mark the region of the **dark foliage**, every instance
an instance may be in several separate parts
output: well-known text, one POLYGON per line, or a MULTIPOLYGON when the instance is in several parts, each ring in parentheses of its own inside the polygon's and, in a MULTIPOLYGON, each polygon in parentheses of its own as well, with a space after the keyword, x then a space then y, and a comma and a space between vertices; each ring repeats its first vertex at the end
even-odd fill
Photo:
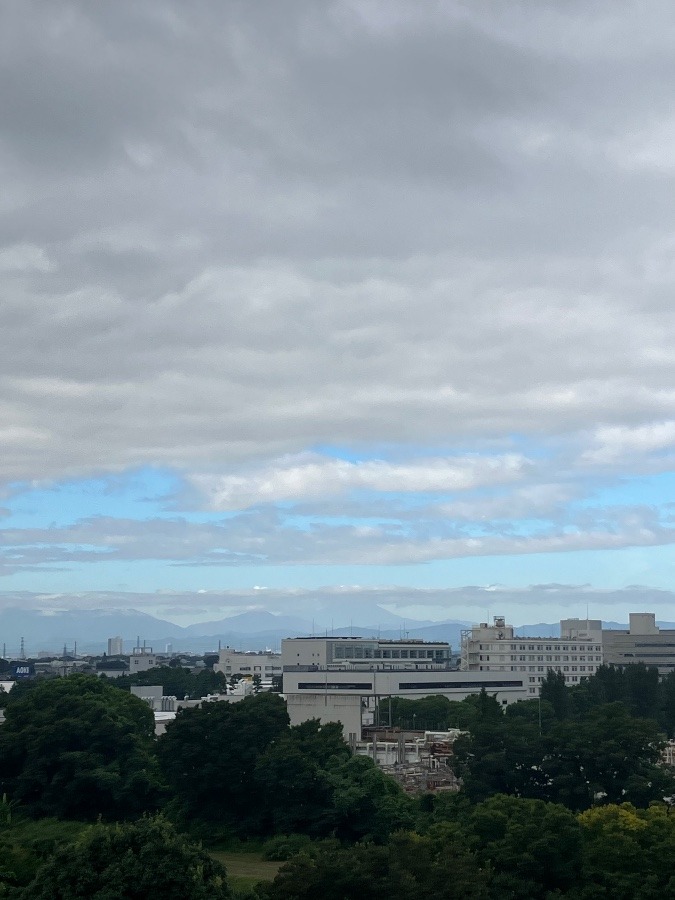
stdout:
POLYGON ((0 731, 0 791, 32 815, 91 820, 132 818, 157 807, 160 797, 159 773, 154 754, 154 718, 147 705, 137 698, 116 689, 94 677, 77 675, 67 678, 36 682, 29 689, 12 691, 5 712, 6 720, 0 731))

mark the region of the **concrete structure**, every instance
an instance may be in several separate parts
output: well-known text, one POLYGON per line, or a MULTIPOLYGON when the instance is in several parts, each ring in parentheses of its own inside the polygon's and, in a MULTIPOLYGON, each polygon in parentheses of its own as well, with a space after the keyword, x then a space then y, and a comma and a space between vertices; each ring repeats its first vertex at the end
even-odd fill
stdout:
POLYGON ((660 674, 664 675, 675 670, 675 629, 662 630, 656 625, 654 613, 631 613, 629 617, 629 628, 625 630, 603 629, 602 636, 604 659, 607 664, 621 666, 636 663, 658 668, 660 674))
POLYGON ((391 777, 395 779, 407 792, 416 794, 431 791, 455 791, 459 789, 459 783, 450 766, 454 742, 462 733, 458 729, 444 732, 387 732, 370 735, 367 740, 353 743, 352 748, 355 755, 367 755, 391 777))
POLYGON ((282 664, 280 654, 237 651, 227 647, 219 651, 219 661, 213 667, 215 672, 221 672, 227 676, 240 675, 245 678, 251 678, 255 675, 260 675, 263 682, 271 682, 272 676, 282 675, 282 664))
POLYGON ((514 634, 513 626, 507 625, 503 617, 496 616, 492 625, 482 623, 462 633, 461 654, 461 669, 468 672, 518 673, 525 681, 528 697, 538 697, 541 684, 550 670, 557 671, 564 675, 566 684, 573 685, 594 673, 603 662, 603 634, 600 621, 572 619, 561 620, 561 638, 519 637, 514 634))
POLYGON ((287 666, 317 666, 331 669, 354 668, 400 669, 423 670, 434 668, 448 669, 450 662, 450 648, 448 642, 424 642, 420 640, 388 640, 376 638, 350 637, 297 637, 282 640, 282 663, 285 672, 287 666))
POLYGON ((330 668, 316 665, 284 666, 283 685, 291 724, 295 725, 315 717, 323 723, 338 721, 343 725, 345 739, 360 740, 363 718, 387 697, 395 696, 417 699, 439 694, 454 700, 461 700, 484 689, 498 698, 503 705, 527 698, 528 692, 523 677, 509 673, 474 672, 470 674, 438 668, 414 669, 400 667, 383 669, 373 661, 371 668, 330 668))
POLYGON ((147 671, 160 665, 157 655, 152 652, 152 648, 144 645, 135 647, 129 659, 129 674, 133 675, 139 672, 147 671))
POLYGON ((165 696, 163 686, 145 685, 139 686, 130 686, 130 693, 145 701, 153 711, 166 712, 176 711, 177 706, 177 700, 175 696, 165 696))
POLYGON ((123 655, 123 639, 120 635, 115 637, 109 638, 107 642, 107 656, 119 656, 123 655))

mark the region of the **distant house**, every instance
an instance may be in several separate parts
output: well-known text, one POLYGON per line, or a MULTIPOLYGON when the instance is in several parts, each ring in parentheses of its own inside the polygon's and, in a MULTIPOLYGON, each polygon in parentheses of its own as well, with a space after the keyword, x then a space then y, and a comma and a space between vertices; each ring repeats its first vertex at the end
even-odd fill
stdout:
POLYGON ((117 658, 112 659, 105 656, 96 664, 96 673, 98 676, 105 675, 109 678, 117 678, 129 674, 129 666, 126 660, 117 658))
POLYGON ((143 645, 134 648, 129 658, 129 672, 132 676, 137 673, 147 671, 160 665, 161 663, 157 655, 153 653, 152 649, 143 645))

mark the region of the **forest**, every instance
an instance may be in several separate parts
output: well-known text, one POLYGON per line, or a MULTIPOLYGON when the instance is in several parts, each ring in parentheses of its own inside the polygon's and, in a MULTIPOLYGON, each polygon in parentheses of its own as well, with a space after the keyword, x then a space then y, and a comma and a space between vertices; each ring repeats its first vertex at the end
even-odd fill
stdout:
POLYGON ((105 900, 116 898, 239 898, 245 900, 325 898, 516 898, 645 900, 675 896, 675 776, 662 761, 662 751, 675 726, 675 682, 639 665, 620 669, 603 668, 577 687, 569 688, 553 673, 544 683, 541 698, 503 707, 485 692, 456 703, 440 697, 391 701, 392 725, 461 729, 451 762, 461 781, 461 791, 408 795, 367 757, 352 755, 338 725, 309 721, 291 728, 283 698, 262 692, 236 703, 210 703, 180 711, 164 735, 155 738, 153 713, 144 702, 107 680, 82 675, 21 683, 8 695, 0 739, 0 897, 105 900), (244 883, 228 875, 218 856, 232 846, 280 863, 273 880, 244 883))

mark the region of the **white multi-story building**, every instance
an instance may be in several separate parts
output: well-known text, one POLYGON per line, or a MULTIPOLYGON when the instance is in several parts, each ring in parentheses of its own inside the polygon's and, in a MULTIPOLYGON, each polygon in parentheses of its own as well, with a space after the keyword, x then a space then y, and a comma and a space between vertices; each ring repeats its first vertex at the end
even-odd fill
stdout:
POLYGON ((421 670, 433 668, 447 669, 450 665, 450 645, 446 642, 424 642, 420 640, 398 640, 356 637, 319 637, 314 636, 282 639, 282 664, 284 668, 297 665, 326 667, 339 669, 348 668, 386 668, 421 670))
POLYGON ((454 700, 461 700, 484 689, 496 696, 503 705, 527 697, 527 689, 522 675, 474 672, 469 676, 453 667, 449 644, 445 642, 425 642, 418 640, 390 640, 356 637, 301 637, 282 640, 283 688, 292 725, 317 717, 323 723, 336 721, 342 723, 345 739, 356 740, 360 739, 362 725, 379 705, 389 697, 423 698, 432 695, 442 695, 454 700))
POLYGON ((463 632, 461 646, 461 667, 463 671, 482 672, 509 672, 523 677, 529 697, 538 696, 542 682, 550 670, 563 673, 566 685, 574 685, 595 672, 603 664, 602 623, 598 620, 565 619, 560 622, 560 637, 520 637, 514 634, 514 627, 506 624, 504 617, 494 617, 493 624, 483 623, 463 632))
POLYGON ((107 644, 107 656, 119 656, 123 655, 123 638, 120 636, 116 636, 108 639, 107 644))
POLYGON ((345 738, 359 740, 364 717, 368 712, 390 697, 404 697, 412 700, 440 694, 452 700, 461 700, 484 689, 503 705, 527 698, 528 694, 524 678, 521 674, 480 672, 467 673, 448 669, 371 668, 341 669, 313 666, 284 666, 283 688, 291 724, 295 725, 314 717, 323 723, 338 722, 342 723, 345 738))
POLYGON ((273 676, 278 676, 282 674, 281 655, 269 652, 263 653, 239 651, 227 647, 219 651, 219 660, 213 667, 215 672, 221 672, 226 675, 228 679, 233 675, 239 675, 245 678, 252 678, 256 675, 260 676, 262 681, 271 681, 273 676))

